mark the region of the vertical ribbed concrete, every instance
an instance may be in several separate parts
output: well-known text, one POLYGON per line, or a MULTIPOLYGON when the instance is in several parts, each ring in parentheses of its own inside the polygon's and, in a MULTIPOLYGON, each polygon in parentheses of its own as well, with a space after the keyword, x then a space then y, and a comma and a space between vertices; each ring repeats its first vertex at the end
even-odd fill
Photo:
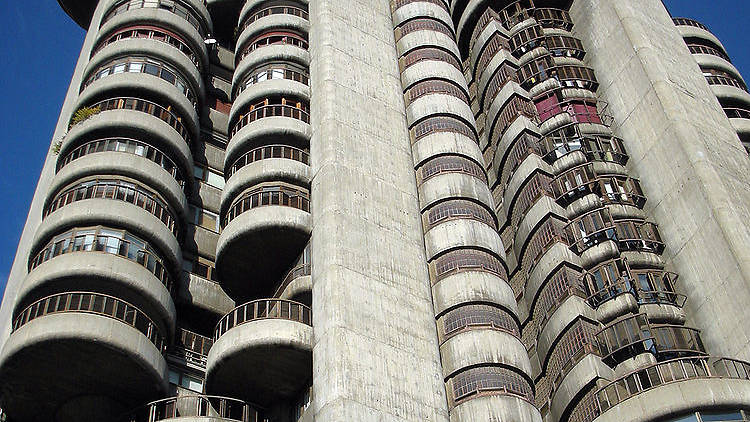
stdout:
POLYGON ((750 335, 747 328, 750 318, 745 306, 750 300, 750 188, 748 181, 750 162, 738 138, 660 1, 623 2, 612 0, 576 0, 571 9, 576 25, 576 35, 581 38, 589 54, 587 58, 600 80, 599 96, 608 102, 615 119, 614 132, 625 139, 633 175, 641 178, 645 193, 650 199, 646 210, 658 224, 667 245, 664 257, 681 276, 678 288, 689 297, 687 304, 688 324, 703 328, 702 335, 708 349, 713 353, 748 359, 750 335))
POLYGON ((440 363, 419 214, 417 193, 398 70, 392 23, 388 1, 317 0, 310 3, 311 32, 310 36, 313 139, 311 143, 313 214, 312 259, 314 334, 313 367, 315 419, 321 421, 447 421, 448 415, 440 363))

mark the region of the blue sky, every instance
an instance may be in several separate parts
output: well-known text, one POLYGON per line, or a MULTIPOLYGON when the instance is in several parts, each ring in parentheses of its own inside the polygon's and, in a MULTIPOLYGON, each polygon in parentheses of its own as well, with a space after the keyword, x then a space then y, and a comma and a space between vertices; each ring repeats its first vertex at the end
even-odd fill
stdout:
MULTIPOLYGON (((3 223, 0 227, 0 293, 4 289, 17 244, 58 116, 59 112, 85 33, 68 18, 54 0, 0 0, 0 49, 3 53, 5 75, 0 81, 0 92, 5 93, 0 100, 0 127, 5 140, 3 151, 0 155, 0 170, 5 176, 0 178, 0 196, 6 205, 1 208, 3 223)), ((723 42, 735 64, 744 75, 750 77, 750 57, 745 38, 745 26, 750 14, 750 2, 733 0, 664 0, 674 15, 696 18, 708 26, 723 42)))

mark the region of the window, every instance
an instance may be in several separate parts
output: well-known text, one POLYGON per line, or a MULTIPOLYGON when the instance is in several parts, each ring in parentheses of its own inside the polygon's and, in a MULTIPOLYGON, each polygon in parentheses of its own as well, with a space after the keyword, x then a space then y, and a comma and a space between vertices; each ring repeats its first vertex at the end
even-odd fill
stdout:
POLYGON ((214 262, 208 259, 199 256, 197 257, 184 257, 182 266, 183 270, 212 281, 218 281, 214 262))
POLYGON ((194 375, 190 375, 174 369, 170 368, 169 371, 169 383, 188 389, 195 392, 202 393, 203 391, 203 379, 199 377, 194 375))
POLYGON ((194 177, 199 180, 209 185, 219 189, 223 189, 225 185, 225 181, 223 175, 203 165, 195 164, 194 167, 194 177))
POLYGON ((196 225, 215 232, 219 233, 219 223, 220 219, 218 214, 211 212, 194 205, 190 205, 191 211, 193 218, 192 223, 196 225))

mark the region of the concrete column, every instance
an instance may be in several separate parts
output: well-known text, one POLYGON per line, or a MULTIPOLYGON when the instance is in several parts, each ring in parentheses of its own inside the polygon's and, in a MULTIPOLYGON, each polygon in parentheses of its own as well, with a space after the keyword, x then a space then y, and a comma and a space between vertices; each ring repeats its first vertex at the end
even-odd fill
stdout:
POLYGON ((311 102, 313 133, 311 144, 313 234, 312 259, 314 334, 313 367, 315 420, 324 421, 448 421, 448 414, 442 377, 416 189, 389 4, 387 0, 315 0, 310 2, 311 102))
POLYGON ((743 147, 661 1, 576 0, 570 10, 576 24, 575 30, 589 54, 586 59, 595 70, 600 83, 599 96, 608 103, 615 119, 614 132, 625 140, 625 146, 631 158, 628 164, 632 175, 640 178, 647 197, 646 211, 658 224, 667 246, 664 256, 670 267, 681 275, 677 288, 689 298, 687 304, 688 324, 703 329, 702 337, 710 353, 746 359, 750 358, 750 333, 747 329, 750 319, 746 305, 750 300, 750 197, 750 161, 743 147))

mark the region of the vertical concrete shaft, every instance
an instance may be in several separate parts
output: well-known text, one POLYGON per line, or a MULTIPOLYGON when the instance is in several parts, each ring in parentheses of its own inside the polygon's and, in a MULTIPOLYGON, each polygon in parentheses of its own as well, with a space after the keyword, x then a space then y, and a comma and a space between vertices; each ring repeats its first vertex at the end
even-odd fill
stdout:
POLYGON ((315 0, 310 3, 310 35, 313 138, 311 142, 313 235, 313 292, 315 339, 313 355, 314 403, 315 419, 323 421, 447 421, 448 415, 440 363, 419 214, 417 193, 405 117, 390 10, 388 0, 315 0))
POLYGON ((587 59, 600 80, 599 96, 608 102, 615 119, 614 132, 624 139, 631 158, 628 164, 634 176, 639 177, 648 197, 647 211, 659 225, 667 246, 664 256, 681 277, 678 289, 688 295, 687 309, 688 324, 702 328, 702 337, 711 353, 746 359, 750 357, 750 333, 746 329, 750 321, 750 314, 743 308, 750 299, 750 188, 748 182, 750 163, 743 147, 661 2, 657 0, 626 2, 611 0, 576 0, 571 9, 576 25, 576 31, 589 53, 587 59))

